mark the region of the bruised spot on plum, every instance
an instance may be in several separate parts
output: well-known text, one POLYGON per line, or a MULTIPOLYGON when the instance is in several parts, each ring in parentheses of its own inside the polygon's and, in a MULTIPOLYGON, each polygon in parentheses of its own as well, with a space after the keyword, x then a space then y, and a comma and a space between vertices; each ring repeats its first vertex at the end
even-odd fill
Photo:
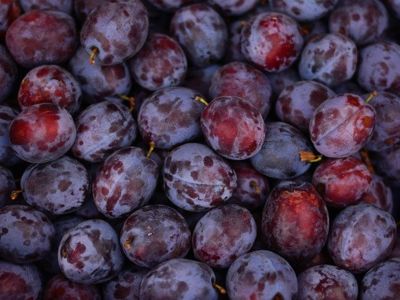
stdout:
POLYGON ((212 167, 213 165, 213 159, 209 156, 205 156, 203 161, 205 166, 208 167, 212 167))

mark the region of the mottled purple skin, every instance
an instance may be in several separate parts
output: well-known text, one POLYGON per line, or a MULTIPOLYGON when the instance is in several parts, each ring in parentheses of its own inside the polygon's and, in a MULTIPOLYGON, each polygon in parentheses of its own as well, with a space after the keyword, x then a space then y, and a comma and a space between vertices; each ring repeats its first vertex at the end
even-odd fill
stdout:
POLYGON ((270 80, 273 93, 278 96, 282 91, 285 88, 290 85, 292 85, 301 80, 296 69, 294 68, 290 68, 283 71, 276 73, 270 73, 268 77, 270 80))
POLYGON ((86 19, 81 30, 80 39, 82 45, 89 54, 95 46, 99 50, 96 59, 96 63, 103 65, 111 65, 120 64, 137 53, 143 46, 147 38, 149 25, 148 14, 146 9, 140 0, 111 0, 93 9, 86 19))
POLYGON ((103 298, 106 300, 140 300, 139 296, 140 290, 140 285, 143 279, 147 272, 145 271, 139 271, 127 270, 119 273, 119 275, 115 278, 106 283, 103 287, 103 298))
POLYGON ((214 73, 209 90, 209 94, 212 99, 224 96, 232 96, 239 97, 253 105, 261 114, 265 119, 269 112, 271 104, 271 100, 270 100, 272 92, 270 81, 266 75, 257 69, 245 63, 239 62, 231 62, 221 67, 214 73))
POLYGON ((120 241, 122 249, 129 260, 139 267, 152 268, 161 263, 174 258, 183 258, 190 251, 190 238, 191 234, 188 225, 183 217, 173 208, 163 205, 150 205, 142 208, 131 214, 125 221, 121 230, 120 241))
POLYGON ((202 299, 213 300, 217 300, 218 296, 217 292, 213 285, 215 281, 215 275, 213 271, 210 267, 203 263, 187 259, 180 258, 178 259, 172 259, 159 265, 149 272, 143 279, 140 289, 140 295, 139 299, 144 300, 173 300, 177 299, 188 300, 202 299))
POLYGON ((172 34, 181 45, 186 52, 190 61, 197 67, 204 67, 211 64, 216 61, 220 60, 224 55, 228 38, 227 26, 221 16, 211 7, 204 3, 196 3, 179 9, 172 18, 170 26, 172 34))
POLYGON ((45 65, 33 69, 28 72, 23 79, 19 88, 18 97, 18 102, 21 109, 39 103, 53 103, 68 110, 72 114, 76 113, 80 106, 81 89, 78 82, 75 79, 67 70, 55 65, 45 65))
POLYGON ((219 156, 214 153, 211 149, 204 145, 195 143, 189 143, 178 147, 171 151, 164 161, 163 174, 165 192, 170 201, 179 207, 185 210, 195 212, 204 211, 222 204, 230 198, 237 185, 237 178, 235 173, 231 167, 219 156))
POLYGON ((218 7, 225 15, 234 16, 239 16, 244 14, 248 12, 254 8, 256 6, 257 2, 256 0, 248 0, 244 1, 240 0, 208 0, 209 3, 218 7))
POLYGON ((72 12, 73 4, 73 0, 19 0, 19 2, 22 8, 25 12, 36 9, 45 10, 54 10, 61 11, 67 14, 71 14, 72 12))
POLYGON ((287 14, 299 21, 314 21, 321 18, 327 14, 334 9, 335 5, 340 1, 338 0, 306 0, 308 1, 300 0, 273 0, 269 2, 270 7, 275 11, 279 11, 287 14))
POLYGON ((96 205, 100 212, 109 218, 117 218, 125 215, 146 204, 152 195, 156 187, 159 172, 159 168, 157 163, 151 159, 147 158, 145 153, 142 149, 135 147, 128 147, 116 151, 105 160, 96 177, 92 185, 93 198, 96 205))
POLYGON ((0 164, 4 166, 12 166, 16 164, 19 160, 16 155, 15 151, 11 147, 9 136, 9 128, 10 124, 14 118, 18 115, 17 111, 8 106, 0 105, 0 164))
POLYGON ((106 222, 98 219, 92 219, 81 223, 66 233, 61 240, 58 250, 58 260, 62 272, 70 281, 86 284, 96 284, 104 282, 110 279, 121 271, 123 264, 124 258, 120 248, 117 235, 113 228, 106 222))
POLYGON ((203 216, 197 223, 193 232, 192 241, 194 256, 199 260, 214 268, 228 268, 236 258, 248 252, 252 247, 255 241, 257 233, 256 223, 250 212, 244 208, 234 204, 227 204, 213 209, 203 216))
POLYGON ((359 151, 368 141, 373 132, 376 121, 376 114, 374 108, 365 102, 361 97, 354 94, 346 94, 331 98, 325 101, 316 109, 310 122, 309 129, 311 140, 318 152, 328 157, 335 158, 347 157, 359 151))
POLYGON ((39 164, 29 168, 24 173, 21 179, 21 187, 25 201, 30 205, 54 215, 66 214, 76 210, 83 205, 89 189, 89 181, 88 174, 84 166, 76 160, 65 156, 57 160, 44 164, 39 164))
POLYGON ((400 294, 400 259, 391 259, 377 265, 368 271, 362 280, 360 288, 361 292, 361 299, 397 299, 400 294))
POLYGON ((79 21, 83 23, 92 10, 105 3, 109 1, 107 0, 74 0, 74 9, 75 15, 79 21))
POLYGON ((207 142, 218 154, 229 159, 236 160, 244 160, 254 156, 259 152, 264 142, 265 136, 265 124, 261 113, 248 101, 235 96, 222 96, 215 99, 203 110, 200 121, 202 132, 207 142))
POLYGON ((304 48, 301 57, 299 65, 299 74, 303 80, 315 80, 332 87, 340 84, 353 77, 356 71, 357 63, 358 59, 357 54, 357 48, 355 44, 351 39, 344 35, 336 33, 330 33, 317 36, 309 41, 304 48))
POLYGON ((8 169, 0 165, 0 207, 4 206, 6 203, 10 198, 10 193, 15 190, 15 182, 14 177, 11 171, 8 169))
POLYGON ((76 122, 77 130, 77 134, 75 142, 72 148, 72 152, 75 157, 91 162, 98 162, 102 161, 111 153, 123 147, 129 146, 136 139, 137 133, 137 125, 128 107, 124 105, 121 101, 111 100, 107 100, 92 105, 86 108, 78 117, 76 122))
POLYGON ((78 40, 75 23, 72 17, 60 11, 44 10, 32 10, 21 16, 11 24, 6 34, 6 43, 10 52, 18 64, 25 68, 30 68, 45 64, 62 64, 68 61, 75 52, 78 40))
POLYGON ((388 27, 389 18, 385 7, 380 1, 374 0, 347 0, 339 6, 330 14, 329 21, 329 28, 331 33, 339 33, 349 37, 358 45, 363 45, 376 41, 388 27))
POLYGON ((187 88, 179 87, 169 87, 155 92, 142 103, 138 116, 138 122, 139 130, 145 142, 149 143, 154 142, 156 148, 169 149, 179 144, 191 141, 201 136, 200 119, 201 114, 206 106, 194 98, 200 96, 198 92, 187 88))
POLYGON ((398 62, 400 59, 400 46, 393 42, 385 41, 381 41, 367 46, 361 50, 360 60, 358 72, 358 82, 362 87, 368 91, 386 91, 400 95, 400 66, 398 62))
POLYGON ((322 198, 310 183, 305 183, 283 182, 272 190, 265 204, 262 216, 262 222, 261 226, 263 235, 268 248, 274 250, 281 255, 293 261, 300 261, 306 259, 310 259, 320 253, 327 240, 329 228, 329 220, 328 211, 322 198))
POLYGON ((350 206, 341 211, 332 224, 331 230, 327 245, 330 255, 337 266, 344 268, 354 273, 360 273, 366 271, 378 263, 384 260, 391 252, 396 240, 396 223, 393 217, 387 212, 368 204, 357 204, 359 205, 350 206))
POLYGON ((299 81, 294 84, 287 86, 283 89, 278 98, 275 105, 275 110, 276 114, 281 121, 288 123, 304 131, 308 132, 309 124, 314 112, 320 104, 329 98, 334 97, 336 94, 331 89, 324 85, 313 81, 299 81))
POLYGON ((76 137, 76 127, 71 115, 64 109, 51 103, 43 103, 28 107, 17 115, 10 124, 9 131, 10 142, 12 148, 16 153, 18 157, 28 162, 35 163, 45 163, 59 158, 65 154, 72 146, 76 137))
POLYGON ((20 5, 18 0, 2 0, 0 3, 0 37, 1 41, 3 41, 7 30, 10 25, 14 20, 20 16, 21 12, 21 10, 20 5))
POLYGON ((357 281, 353 274, 347 271, 332 265, 320 265, 310 268, 301 273, 298 277, 299 292, 297 300, 311 300, 330 299, 353 300, 357 300, 358 292, 358 286, 357 281))
POLYGON ((241 33, 241 51, 247 60, 257 65, 264 70, 268 72, 279 72, 289 68, 296 60, 300 54, 303 46, 303 38, 300 32, 298 24, 290 17, 280 13, 270 12, 265 12, 257 15, 248 21, 244 26, 241 33))
POLYGON ((388 212, 393 214, 393 208, 394 204, 392 192, 389 186, 386 185, 383 180, 380 176, 374 174, 370 185, 367 191, 360 197, 360 202, 367 203, 371 204, 388 212))
POLYGON ((17 79, 18 71, 17 66, 12 58, 4 46, 0 45, 0 103, 3 103, 10 94, 12 90, 17 79))
POLYGON ((292 268, 287 261, 278 255, 272 252, 264 250, 259 250, 241 256, 231 265, 228 271, 226 279, 226 286, 229 299, 234 300, 269 299, 295 299, 298 289, 298 285, 296 275, 292 268))
POLYGON ((383 177, 386 182, 391 185, 396 187, 400 187, 400 145, 395 145, 391 148, 380 152, 375 152, 371 153, 371 157, 375 168, 377 173, 383 177))
POLYGON ((310 168, 310 164, 300 160, 300 151, 312 151, 312 148, 308 141, 298 129, 286 123, 280 122, 272 122, 266 123, 265 134, 265 139, 261 149, 257 154, 250 159, 252 165, 257 171, 266 176, 279 179, 289 179, 297 177, 305 173, 310 168))
POLYGON ((8 261, 16 263, 28 263, 38 261, 45 257, 50 252, 55 233, 54 227, 46 215, 26 205, 7 205, 0 209, 0 256, 8 261))
POLYGON ((0 261, 0 299, 5 299, 32 300, 39 299, 42 289, 42 285, 40 273, 34 265, 18 265, 3 261, 0 261))
POLYGON ((226 50, 225 59, 228 62, 236 62, 240 61, 244 62, 246 59, 242 53, 241 50, 241 32, 245 24, 246 23, 241 20, 237 20, 232 22, 229 24, 229 38, 228 45, 226 50))
POLYGON ((203 95, 208 96, 209 88, 212 81, 213 74, 221 67, 218 65, 214 64, 209 66, 202 68, 193 67, 189 68, 184 82, 183 86, 190 88, 199 92, 203 95))

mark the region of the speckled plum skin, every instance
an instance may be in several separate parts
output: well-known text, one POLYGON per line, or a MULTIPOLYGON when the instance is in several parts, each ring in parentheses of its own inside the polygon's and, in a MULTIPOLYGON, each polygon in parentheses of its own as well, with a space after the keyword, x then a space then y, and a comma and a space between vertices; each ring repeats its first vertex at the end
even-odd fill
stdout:
POLYGON ((45 10, 56 10, 61 11, 68 14, 71 14, 73 5, 73 0, 19 0, 19 2, 22 8, 25 12, 36 9, 45 10))
POLYGON ((337 266, 344 268, 354 273, 360 273, 365 271, 385 259, 391 252, 396 240, 396 224, 394 218, 387 212, 368 204, 357 204, 359 205, 350 206, 341 211, 334 221, 331 230, 327 245, 330 255, 337 266))
POLYGON ((54 238, 55 230, 53 225, 46 215, 26 205, 7 205, 0 209, 0 255, 2 258, 15 263, 28 263, 37 261, 45 257, 51 251, 51 244, 54 238))
POLYGON ((11 24, 6 34, 6 43, 9 50, 18 64, 25 68, 30 68, 45 64, 62 64, 69 60, 75 52, 77 44, 77 35, 75 23, 72 17, 60 11, 44 10, 32 10, 21 16, 11 24))
POLYGON ((33 300, 39 299, 41 292, 42 288, 42 284, 39 271, 37 269, 34 265, 18 265, 3 261, 0 261, 0 299, 4 299, 33 300))
POLYGON ((290 17, 280 13, 270 12, 266 12, 258 14, 254 17, 243 27, 241 35, 241 50, 246 59, 262 68, 264 70, 270 72, 278 72, 289 68, 295 61, 300 54, 303 44, 303 39, 299 30, 298 24, 290 17))
POLYGON ((391 185, 396 187, 400 187, 400 145, 394 145, 392 148, 378 152, 373 152, 371 156, 377 173, 383 177, 385 181, 391 185))
POLYGON ((191 89, 180 87, 171 87, 158 90, 150 96, 142 103, 138 116, 138 124, 141 135, 148 144, 151 141, 155 143, 156 148, 168 149, 182 143, 191 141, 201 135, 200 117, 205 105, 194 99, 201 94, 191 89))
POLYGON ((310 259, 317 255, 325 244, 328 236, 329 224, 329 218, 327 209, 325 204, 321 197, 310 183, 305 183, 283 182, 272 190, 265 204, 262 216, 262 233, 267 245, 271 249, 293 261, 297 260, 310 259))
POLYGON ((129 213, 148 202, 154 191, 156 186, 159 172, 158 164, 152 159, 148 159, 142 149, 135 147, 127 147, 116 151, 105 160, 96 177, 92 184, 93 198, 96 205, 101 213, 110 218, 117 218, 129 213))
POLYGON ((231 16, 239 16, 244 14, 253 9, 257 2, 256 0, 243 1, 239 0, 208 0, 209 3, 218 7, 222 10, 224 14, 231 16))
POLYGON ((206 210, 219 205, 225 202, 231 197, 233 192, 237 185, 237 178, 235 173, 231 167, 219 156, 214 153, 211 149, 204 145, 195 143, 188 143, 173 149, 165 159, 163 169, 164 189, 169 200, 182 209, 193 212, 206 210))
POLYGON ((330 33, 328 34, 318 35, 309 41, 304 48, 301 57, 299 65, 299 74, 303 80, 315 80, 325 84, 328 86, 335 86, 348 80, 355 74, 358 60, 357 53, 357 48, 355 44, 351 39, 344 35, 336 33, 330 33))
POLYGON ((361 97, 354 94, 346 94, 331 98, 325 101, 316 109, 310 122, 309 129, 311 140, 318 152, 328 157, 335 158, 347 157, 359 151, 368 141, 373 132, 376 121, 376 114, 374 108, 365 102, 361 97))
POLYGON ((393 195, 391 190, 389 186, 385 184, 382 177, 375 174, 372 176, 372 180, 367 191, 360 197, 360 202, 365 203, 371 204, 390 213, 393 213, 393 208, 394 204, 393 195))
POLYGON ((298 278, 299 292, 297 300, 308 300, 331 299, 357 300, 358 292, 358 286, 357 281, 353 274, 347 271, 332 265, 319 265, 310 268, 301 273, 298 278))
POLYGON ((72 152, 75 157, 91 162, 101 162, 111 153, 123 147, 129 146, 136 139, 137 133, 137 125, 128 107, 124 105, 121 101, 111 100, 107 100, 92 105, 86 108, 78 117, 76 122, 77 130, 77 134, 75 142, 72 148, 72 152))
POLYGON ((227 26, 221 16, 212 8, 204 3, 196 3, 180 8, 174 15, 171 21, 171 30, 172 34, 181 45, 186 52, 190 61, 197 67, 203 67, 211 64, 212 62, 220 60, 224 55, 228 38, 227 26))
POLYGON ((49 280, 45 289, 43 293, 43 300, 55 300, 53 299, 62 300, 101 300, 101 295, 99 291, 95 286, 91 285, 86 285, 73 282, 70 281, 61 275, 56 275, 49 280))
POLYGON ((6 203, 10 198, 10 194, 14 189, 15 191, 15 182, 14 177, 11 171, 8 169, 0 165, 0 207, 4 206, 6 203))
POLYGON ((345 157, 347 158, 329 159, 324 161, 318 165, 313 174, 312 183, 320 193, 326 203, 330 206, 342 208, 359 202, 361 196, 369 190, 372 180, 372 175, 365 164, 355 157, 345 157))
POLYGON ((68 110, 72 115, 80 108, 80 102, 81 90, 79 84, 69 72, 62 68, 56 65, 44 65, 30 70, 25 76, 21 83, 18 93, 18 103, 22 109, 28 106, 41 103, 53 103, 68 110))
POLYGON ((44 164, 39 164, 25 170, 21 180, 21 187, 25 201, 32 206, 55 215, 65 214, 77 210, 84 202, 89 189, 89 181, 88 174, 84 166, 77 161, 66 156, 57 160, 44 164))
POLYGON ((114 230, 109 224, 102 220, 96 219, 92 219, 81 223, 66 233, 61 240, 58 251, 58 260, 62 272, 70 281, 86 284, 96 284, 104 282, 115 276, 122 268, 124 259, 119 244, 117 235, 114 230))
POLYGON ((103 287, 103 296, 104 300, 140 300, 139 296, 140 290, 140 285, 143 279, 147 272, 145 271, 135 271, 127 270, 119 273, 117 277, 107 282, 103 287))
POLYGON ((280 11, 289 15, 299 21, 314 21, 324 16, 330 12, 340 0, 309 0, 305 1, 301 0, 273 0, 269 2, 271 8, 276 11, 280 11))
POLYGON ((14 150, 19 158, 32 163, 45 163, 59 158, 65 154, 72 146, 76 137, 76 130, 74 121, 68 111, 56 105, 48 103, 43 103, 28 107, 17 115, 10 124, 9 131, 9 135, 12 149, 14 150))
POLYGON ((2 0, 0 3, 0 39, 3 41, 7 30, 10 25, 14 20, 20 16, 21 12, 19 1, 15 0, 2 0))
POLYGON ((255 241, 257 233, 257 229, 255 221, 250 212, 244 208, 234 204, 228 204, 213 209, 203 216, 197 223, 193 232, 192 241, 194 256, 199 260, 214 268, 227 268, 232 264, 235 259, 249 251, 253 245, 255 241))
POLYGON ((386 91, 400 95, 400 66, 398 62, 400 59, 400 46, 394 42, 386 41, 381 41, 367 46, 361 50, 359 67, 358 72, 358 82, 362 87, 368 91, 372 91, 376 90, 381 91, 386 91))
POLYGON ((16 155, 15 151, 11 147, 9 136, 9 128, 10 124, 14 118, 18 115, 17 111, 10 107, 5 105, 0 105, 0 164, 4 166, 12 166, 16 164, 19 160, 16 155))
POLYGON ((180 258, 186 256, 190 248, 190 238, 191 234, 188 225, 183 217, 173 208, 163 205, 150 205, 142 208, 131 214, 125 221, 121 231, 120 242, 126 256, 130 260, 136 265, 143 267, 150 268, 154 267, 160 263, 173 258, 180 258))
POLYGON ((17 66, 12 58, 4 46, 0 45, 0 103, 3 103, 12 91, 17 78, 18 72, 17 66))
POLYGON ((280 94, 275 104, 275 110, 276 114, 281 121, 288 123, 304 131, 308 132, 310 120, 312 117, 314 112, 320 104, 329 98, 334 97, 336 94, 328 87, 320 83, 313 81, 298 81, 292 85, 286 86, 280 94))
POLYGON ((310 164, 300 160, 300 151, 312 151, 311 145, 298 129, 286 123, 280 122, 272 122, 266 123, 265 132, 265 139, 261 149, 257 154, 250 159, 252 165, 257 171, 266 176, 279 179, 289 179, 294 178, 303 174, 310 168, 310 164))
POLYGON ((265 119, 269 112, 271 104, 270 97, 271 99, 272 90, 270 82, 267 76, 257 69, 248 64, 240 62, 231 62, 218 69, 214 74, 212 78, 209 90, 209 94, 212 99, 223 96, 234 96, 239 97, 255 106, 255 107, 265 119))
POLYGON ((140 291, 140 295, 139 299, 144 300, 168 300, 172 299, 193 300, 197 299, 218 300, 218 295, 216 289, 214 289, 213 285, 215 281, 215 275, 210 267, 203 263, 187 259, 180 258, 176 259, 172 259, 159 265, 149 272, 144 278, 141 284, 140 291))
POLYGON ((226 286, 229 299, 234 300, 269 299, 295 299, 298 289, 298 285, 296 275, 292 268, 287 261, 278 255, 272 252, 264 250, 259 250, 241 256, 231 265, 228 271, 226 279, 226 286))
POLYGON ((235 96, 222 96, 215 99, 203 110, 200 121, 202 131, 207 142, 217 153, 224 157, 234 160, 244 160, 254 156, 259 152, 264 142, 265 136, 265 124, 261 113, 251 104, 247 101, 235 96))
POLYGON ((384 5, 379 0, 346 0, 331 13, 329 19, 329 28, 331 33, 340 33, 349 37, 358 45, 364 45, 376 41, 388 27, 388 14, 384 5))

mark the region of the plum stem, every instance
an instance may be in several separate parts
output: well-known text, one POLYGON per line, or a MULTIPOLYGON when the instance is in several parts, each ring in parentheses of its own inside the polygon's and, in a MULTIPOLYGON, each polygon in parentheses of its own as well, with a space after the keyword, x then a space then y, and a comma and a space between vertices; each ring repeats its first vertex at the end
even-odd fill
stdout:
POLYGON ((302 36, 305 36, 311 33, 309 32, 311 31, 309 27, 310 26, 308 26, 304 24, 305 25, 300 26, 299 29, 300 32, 302 36))
POLYGON ((201 96, 197 96, 196 95, 195 100, 205 105, 206 106, 208 106, 209 103, 202 97, 201 96))
POLYGON ((260 195, 261 194, 261 190, 259 186, 256 181, 252 180, 250 182, 250 187, 255 190, 256 194, 260 195))
POLYGON ((377 91, 374 91, 370 93, 365 101, 367 103, 368 103, 374 98, 378 95, 377 91))
POLYGON ((135 108, 135 97, 131 96, 124 95, 120 95, 119 98, 125 101, 128 101, 129 105, 129 108, 130 112, 133 112, 135 108))
POLYGON ((129 249, 131 248, 132 240, 133 239, 127 239, 123 244, 124 249, 130 250, 129 249))
POLYGON ((155 148, 155 143, 154 141, 150 141, 149 145, 149 149, 146 156, 147 158, 151 158, 150 157, 153 152, 155 148))
POLYGON ((312 152, 308 151, 300 151, 299 153, 301 161, 307 162, 309 163, 313 163, 318 162, 322 160, 322 155, 317 155, 312 152))
POLYGON ((10 199, 13 201, 15 201, 22 192, 22 190, 15 190, 14 192, 13 190, 10 194, 10 199))
POLYGON ((91 65, 95 64, 95 60, 99 52, 99 49, 96 47, 92 47, 91 50, 90 57, 89 55, 89 60, 90 64, 93 64, 91 65))
POLYGON ((362 159, 362 160, 367 167, 369 171, 373 174, 375 173, 375 171, 367 150, 362 150, 361 152, 360 150, 360 155, 362 159))
POLYGON ((226 288, 224 288, 216 283, 214 283, 213 286, 218 292, 219 294, 224 295, 227 293, 225 289, 226 288))

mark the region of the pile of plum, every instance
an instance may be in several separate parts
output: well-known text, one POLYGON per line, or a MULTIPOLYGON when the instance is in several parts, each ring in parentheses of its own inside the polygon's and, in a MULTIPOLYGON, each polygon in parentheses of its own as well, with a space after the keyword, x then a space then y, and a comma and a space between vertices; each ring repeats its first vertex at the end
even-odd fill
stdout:
POLYGON ((360 300, 400 299, 400 141, 400 0, 207 0, 0 0, 0 300, 178 300, 304 300, 360 300))

